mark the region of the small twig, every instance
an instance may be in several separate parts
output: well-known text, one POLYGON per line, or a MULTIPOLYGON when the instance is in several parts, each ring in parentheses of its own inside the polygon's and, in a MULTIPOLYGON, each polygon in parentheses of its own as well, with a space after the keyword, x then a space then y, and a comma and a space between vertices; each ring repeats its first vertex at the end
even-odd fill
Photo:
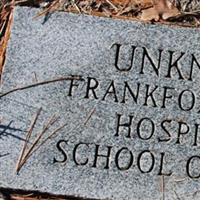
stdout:
MULTIPOLYGON (((42 141, 40 142, 42 143, 38 144, 42 137, 46 132, 49 128, 51 126, 56 122, 58 118, 57 117, 56 119, 54 114, 48 121, 46 125, 43 128, 42 132, 40 132, 31 146, 21 160, 22 160, 19 164, 17 170, 18 173, 20 170, 26 162, 33 154, 34 153, 50 139, 59 131, 65 127, 68 123, 68 122, 64 124, 55 130, 50 133, 50 135, 42 141)), ((95 111, 97 109, 93 108, 88 115, 88 116, 84 122, 83 125, 85 126, 88 122, 95 111)))
POLYGON ((162 200, 165 200, 165 183, 164 176, 163 175, 161 181, 162 179, 162 185, 161 183, 162 187, 161 186, 162 193, 162 200))
POLYGON ((34 73, 34 79, 37 84, 38 82, 37 75, 35 71, 34 73))
POLYGON ((27 159, 26 158, 30 156, 28 155, 32 153, 30 152, 32 152, 34 148, 38 143, 42 137, 44 135, 51 125, 52 125, 56 122, 58 118, 57 117, 56 119, 54 114, 49 120, 45 126, 44 126, 43 130, 39 133, 37 137, 31 146, 26 153, 23 158, 23 160, 20 165, 20 168, 23 166, 27 159))
POLYGON ((181 14, 186 15, 199 15, 200 14, 200 10, 193 10, 195 11, 188 12, 184 12, 181 14))
POLYGON ((26 138, 21 152, 18 160, 16 166, 16 171, 18 174, 19 170, 19 166, 21 165, 22 159, 24 155, 25 151, 27 147, 28 142, 31 136, 33 130, 38 118, 40 113, 42 109, 41 107, 37 112, 33 119, 30 127, 28 131, 27 132, 26 138))
POLYGON ((0 98, 1 98, 9 94, 13 93, 17 91, 21 91, 27 89, 39 86, 49 84, 51 83, 64 81, 71 80, 82 80, 80 76, 72 76, 70 77, 62 77, 50 80, 43 81, 39 82, 24 86, 21 86, 10 90, 4 93, 2 93, 0 94, 0 98))
POLYGON ((70 124, 68 122, 64 124, 55 130, 42 142, 37 148, 37 149, 41 147, 49 138, 50 140, 52 136, 56 134, 56 133, 62 129, 68 124, 70 124))
POLYGON ((118 9, 111 1, 107 0, 106 1, 117 13, 118 11, 118 9))
POLYGON ((41 16, 45 15, 50 12, 52 12, 52 10, 55 6, 56 8, 56 6, 59 2, 59 0, 56 0, 52 2, 49 6, 49 7, 45 9, 41 12, 36 15, 33 19, 35 19, 41 16))
POLYGON ((0 158, 8 156, 10 153, 5 153, 7 154, 0 154, 0 158))
POLYGON ((77 4, 75 3, 73 3, 73 5, 80 15, 81 11, 77 4))
POLYGON ((175 179, 174 182, 182 182, 186 180, 186 178, 181 178, 183 179, 175 179))
POLYGON ((6 25, 6 21, 3 21, 3 22, 0 29, 0 36, 1 36, 4 29, 6 25))
POLYGON ((187 12, 183 12, 174 16, 168 18, 167 20, 170 21, 176 20, 187 17, 198 17, 200 14, 200 10, 195 10, 197 11, 187 12))
POLYGON ((177 200, 181 200, 179 196, 175 190, 173 190, 176 196, 177 200))
POLYGON ((85 121, 84 122, 84 126, 86 126, 86 125, 94 113, 96 109, 94 108, 93 108, 88 115, 85 121))
POLYGON ((112 16, 111 12, 107 9, 106 8, 102 8, 103 12, 104 10, 104 15, 108 17, 111 17, 112 16))
POLYGON ((35 153, 41 146, 42 146, 50 139, 52 139, 50 138, 54 135, 68 124, 69 123, 65 123, 65 124, 61 126, 55 130, 44 140, 36 147, 38 148, 36 148, 25 157, 24 161, 22 167, 34 152, 35 153))
POLYGON ((10 35, 11 27, 13 19, 14 5, 14 0, 11 0, 11 5, 10 7, 11 9, 8 15, 7 17, 6 15, 6 21, 7 21, 4 35, 0 40, 0 44, 1 48, 0 53, 0 86, 2 83, 2 75, 5 63, 6 53, 6 49, 7 45, 10 35))

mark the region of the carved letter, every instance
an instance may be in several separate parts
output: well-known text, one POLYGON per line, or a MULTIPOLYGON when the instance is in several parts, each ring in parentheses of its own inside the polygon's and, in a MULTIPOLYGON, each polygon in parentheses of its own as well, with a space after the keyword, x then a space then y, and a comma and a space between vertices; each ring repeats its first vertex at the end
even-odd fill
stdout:
POLYGON ((133 162, 133 154, 132 153, 128 148, 124 147, 122 148, 116 153, 115 160, 116 165, 119 170, 123 171, 127 170, 132 166, 133 162), (127 151, 128 152, 130 156, 129 163, 125 166, 119 166, 119 159, 120 155, 123 151, 127 151))
POLYGON ((169 51, 170 56, 168 68, 168 72, 166 76, 164 77, 171 78, 171 72, 172 68, 175 68, 177 71, 179 75, 179 79, 184 79, 184 78, 179 68, 178 63, 181 58, 185 55, 185 53, 181 53, 181 54, 173 63, 173 54, 176 52, 172 51, 169 51))
MULTIPOLYGON (((187 162, 186 169, 186 171, 188 176, 193 179, 198 178, 200 178, 200 172, 199 174, 195 176, 191 174, 190 167, 191 162, 195 159, 196 159, 200 160, 200 156, 192 156, 192 158, 191 156, 187 162)), ((199 167, 199 164, 198 165, 199 167)))
POLYGON ((143 48, 143 54, 142 63, 141 72, 139 73, 144 74, 143 70, 144 68, 145 58, 147 58, 154 70, 157 76, 159 77, 159 72, 161 61, 161 57, 163 50, 159 50, 159 55, 157 68, 156 65, 153 61, 153 60, 149 55, 147 50, 144 46, 143 48))
POLYGON ((55 158, 54 157, 53 163, 59 162, 57 163, 63 163, 67 161, 67 154, 61 145, 63 143, 67 144, 69 142, 65 140, 61 140, 59 141, 58 141, 57 145, 56 145, 59 152, 61 152, 63 156, 63 160, 58 160, 55 158))
POLYGON ((99 153, 99 149, 100 145, 96 145, 95 153, 95 157, 93 166, 92 167, 96 168, 97 162, 97 160, 99 157, 106 158, 106 164, 104 168, 105 169, 109 169, 109 161, 112 147, 111 146, 107 146, 107 154, 106 155, 100 154, 99 153))
POLYGON ((131 136, 130 137, 131 132, 131 127, 133 116, 129 115, 129 122, 127 123, 120 123, 121 117, 122 115, 121 114, 117 114, 117 130, 115 136, 119 136, 119 131, 120 127, 127 127, 128 129, 128 135, 125 137, 130 138, 131 136))
POLYGON ((133 63, 133 60, 135 52, 136 47, 134 46, 132 46, 132 50, 131 59, 130 65, 126 68, 120 68, 118 65, 120 50, 122 45, 120 44, 114 43, 116 44, 113 44, 111 48, 116 47, 115 61, 115 65, 116 69, 122 72, 130 71, 132 67, 133 63))
POLYGON ((95 92, 95 88, 96 90, 99 84, 98 81, 94 78, 88 77, 87 85, 86 94, 85 98, 89 98, 89 95, 90 91, 91 91, 95 99, 99 99, 98 98, 95 92), (91 87, 92 83, 92 80, 94 83, 93 87, 92 85, 91 87))
POLYGON ((76 165, 86 165, 88 162, 88 158, 84 159, 86 160, 81 163, 77 161, 76 157, 77 149, 82 145, 83 146, 84 144, 87 148, 88 147, 90 146, 86 143, 77 143, 79 144, 75 145, 75 147, 73 151, 73 159, 76 165))

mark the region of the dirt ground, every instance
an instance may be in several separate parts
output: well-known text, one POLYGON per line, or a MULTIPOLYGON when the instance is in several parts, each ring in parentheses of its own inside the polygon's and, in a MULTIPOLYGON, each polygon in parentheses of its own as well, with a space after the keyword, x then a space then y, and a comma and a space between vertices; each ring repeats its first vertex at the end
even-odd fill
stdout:
MULTIPOLYGON (((51 1, 41 0, 1 0, 0 3, 0 76, 2 71, 5 59, 7 42, 9 38, 12 20, 12 11, 14 6, 17 5, 25 6, 42 7, 43 11, 38 16, 47 14, 56 10, 60 10, 69 12, 73 12, 82 13, 107 17, 112 17, 121 18, 125 20, 142 20, 148 23, 155 23, 179 26, 194 27, 200 27, 200 0, 55 0, 51 1)), ((1 191, 0 196, 0 200, 4 199, 21 200, 49 199, 67 199, 66 197, 61 197, 45 194, 38 194, 30 192, 1 191)), ((67 198, 68 200, 72 200, 75 198, 67 198)))
MULTIPOLYGON (((0 192, 0 200, 86 200, 82 198, 67 197, 63 196, 57 196, 49 194, 45 194, 34 192, 29 192, 15 191, 7 190, 9 191, 4 190, 0 192)), ((86 199, 89 200, 95 200, 93 199, 86 199)))

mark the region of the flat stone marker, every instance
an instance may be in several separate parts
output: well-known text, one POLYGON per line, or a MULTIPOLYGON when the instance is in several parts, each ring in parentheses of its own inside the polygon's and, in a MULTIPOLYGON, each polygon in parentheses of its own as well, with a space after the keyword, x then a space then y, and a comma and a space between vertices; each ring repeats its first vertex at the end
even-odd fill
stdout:
POLYGON ((45 21, 44 17, 33 19, 40 10, 36 9, 16 7, 14 15, 14 21, 2 80, 0 102, 0 188, 6 188, 37 191, 85 198, 127 200, 150 199, 154 200, 161 199, 169 200, 176 199, 200 199, 200 178, 200 33, 199 29, 180 28, 145 24, 135 22, 58 12, 51 15, 49 19, 45 21))

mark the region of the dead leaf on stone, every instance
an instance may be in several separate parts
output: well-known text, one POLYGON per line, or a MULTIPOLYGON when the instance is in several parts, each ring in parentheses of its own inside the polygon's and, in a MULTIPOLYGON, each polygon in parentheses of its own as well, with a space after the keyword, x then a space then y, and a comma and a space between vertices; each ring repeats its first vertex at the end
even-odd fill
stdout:
POLYGON ((168 0, 154 0, 153 2, 154 6, 151 8, 146 9, 142 11, 141 20, 146 21, 152 21, 150 20, 159 21, 160 19, 167 20, 169 18, 180 14, 180 11, 168 0))
POLYGON ((141 20, 146 21, 151 21, 152 20, 159 21, 160 17, 159 18, 159 14, 155 8, 153 7, 154 8, 150 8, 142 11, 141 20))

